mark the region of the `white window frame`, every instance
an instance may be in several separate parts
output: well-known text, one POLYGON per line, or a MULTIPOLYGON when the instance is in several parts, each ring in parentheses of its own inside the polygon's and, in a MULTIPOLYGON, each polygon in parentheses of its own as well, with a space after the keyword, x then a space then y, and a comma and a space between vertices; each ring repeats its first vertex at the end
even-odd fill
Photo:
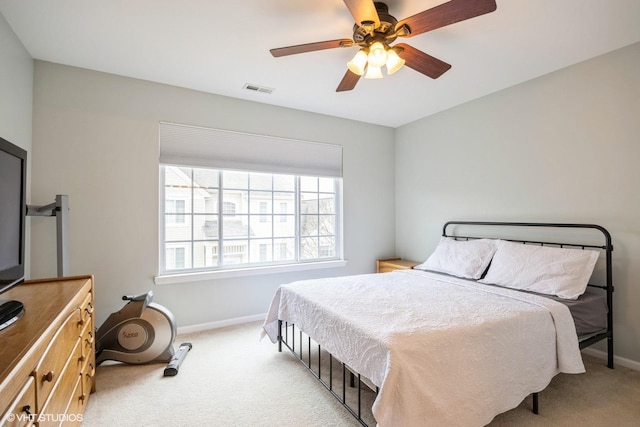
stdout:
MULTIPOLYGON (((295 233, 296 257, 295 261, 274 261, 267 263, 246 263, 237 267, 230 265, 202 268, 190 268, 182 270, 166 270, 165 247, 166 242, 165 237, 166 226, 165 219, 165 165, 160 165, 160 242, 159 273, 155 280, 155 284, 167 284, 180 283, 203 280, 213 278, 222 278, 258 274, 275 273, 323 268, 345 267, 346 261, 343 257, 342 200, 342 178, 333 178, 335 183, 335 246, 336 254, 332 257, 320 257, 322 249, 318 248, 318 258, 302 259, 299 253, 301 231, 299 225, 300 212, 299 205, 301 199, 300 192, 300 176, 296 174, 296 210, 295 214, 296 220, 295 233)), ((272 210, 269 215, 272 222, 279 221, 280 213, 272 210)), ((220 207, 222 207, 222 188, 219 188, 220 207)), ((218 223, 220 223, 224 213, 218 212, 218 223)), ((273 251, 281 249, 276 242, 273 251)), ((195 168, 202 168, 201 166, 192 166, 195 168)), ((278 240, 272 236, 271 240, 278 240)), ((275 251, 272 258, 276 258, 275 251)), ((224 241, 223 235, 220 241, 224 241)))

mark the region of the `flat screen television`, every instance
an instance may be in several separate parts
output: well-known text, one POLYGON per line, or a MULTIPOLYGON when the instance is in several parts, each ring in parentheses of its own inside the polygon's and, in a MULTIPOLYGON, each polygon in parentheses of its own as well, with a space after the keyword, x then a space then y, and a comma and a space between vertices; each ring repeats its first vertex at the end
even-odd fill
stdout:
POLYGON ((2 294, 14 286, 24 281, 25 275, 25 231, 26 209, 26 182, 27 152, 21 148, 0 137, 0 330, 7 327, 19 319, 24 311, 23 305, 18 301, 3 299, 2 294))

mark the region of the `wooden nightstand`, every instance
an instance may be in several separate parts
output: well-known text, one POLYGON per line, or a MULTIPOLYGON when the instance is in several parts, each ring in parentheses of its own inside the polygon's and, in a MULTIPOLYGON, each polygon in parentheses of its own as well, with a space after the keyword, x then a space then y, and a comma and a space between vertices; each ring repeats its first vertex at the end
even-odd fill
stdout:
POLYGON ((377 273, 383 273, 392 271, 396 270, 411 269, 416 266, 420 264, 420 262, 412 261, 408 260, 404 260, 400 258, 394 258, 390 259, 382 259, 376 260, 376 269, 377 273))

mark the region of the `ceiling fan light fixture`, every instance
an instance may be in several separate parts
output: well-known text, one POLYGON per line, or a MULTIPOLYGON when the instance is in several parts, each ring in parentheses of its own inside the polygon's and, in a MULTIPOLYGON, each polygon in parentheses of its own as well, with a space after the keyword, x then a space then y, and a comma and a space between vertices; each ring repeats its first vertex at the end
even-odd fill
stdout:
POLYGON ((400 69, 405 64, 405 60, 400 57, 394 49, 389 49, 387 53, 387 63, 386 61, 387 74, 390 75, 394 73, 400 69))
POLYGON ((387 50, 383 43, 376 41, 370 45, 369 49, 368 60, 369 65, 376 67, 381 67, 386 64, 387 60, 387 50))
POLYGON ((369 64, 367 68, 367 72, 365 76, 365 79, 376 79, 383 78, 381 67, 376 66, 369 64))
POLYGON ((351 61, 347 62, 347 66, 350 71, 360 76, 364 75, 365 68, 367 64, 368 56, 367 50, 363 48, 358 51, 351 61))

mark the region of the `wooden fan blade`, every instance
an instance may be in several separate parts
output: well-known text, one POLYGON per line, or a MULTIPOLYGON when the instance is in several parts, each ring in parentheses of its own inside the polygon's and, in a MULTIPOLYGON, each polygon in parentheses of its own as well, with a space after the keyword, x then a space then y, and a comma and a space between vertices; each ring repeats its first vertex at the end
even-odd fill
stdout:
POLYGON ((336 92, 348 91, 353 89, 356 85, 360 78, 360 76, 354 73, 349 70, 348 69, 336 90, 336 92))
POLYGON ((405 65, 413 69, 434 79, 439 77, 451 68, 451 65, 444 62, 404 43, 400 43, 393 46, 404 49, 397 54, 405 61, 405 65))
POLYGON ((353 41, 350 39, 336 39, 338 40, 333 40, 297 45, 271 49, 270 52, 274 57, 278 57, 302 53, 334 48, 345 47, 349 47, 353 45, 353 41))
POLYGON ((405 37, 410 37, 440 28, 455 23, 495 11, 497 7, 495 0, 453 0, 412 16, 399 22, 395 28, 399 28, 403 25, 408 25, 411 33, 405 37))
POLYGON ((373 0, 344 0, 344 2, 354 19, 357 25, 361 26, 365 23, 373 23, 373 28, 377 28, 380 24, 378 13, 373 0))

